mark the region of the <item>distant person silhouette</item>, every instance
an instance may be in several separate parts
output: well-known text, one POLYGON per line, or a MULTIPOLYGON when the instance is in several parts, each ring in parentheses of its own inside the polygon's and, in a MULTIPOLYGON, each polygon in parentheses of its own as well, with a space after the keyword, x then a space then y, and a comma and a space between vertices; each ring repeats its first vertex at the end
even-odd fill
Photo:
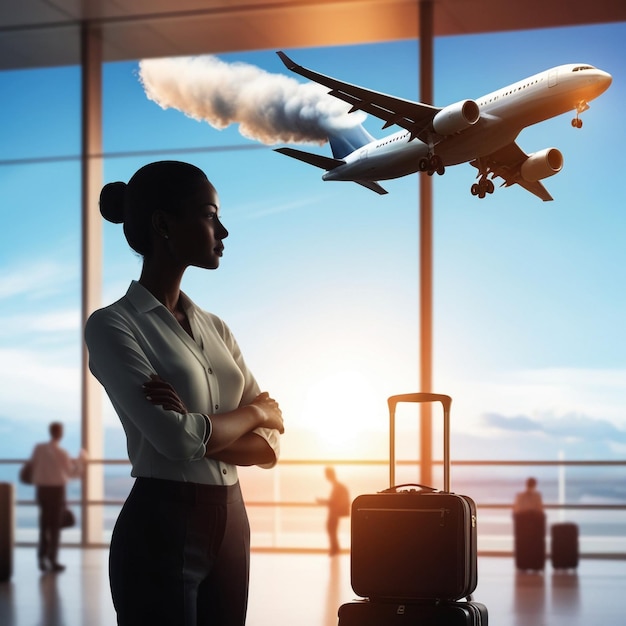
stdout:
POLYGON ((513 506, 514 546, 515 563, 518 570, 525 570, 542 571, 545 566, 546 553, 545 540, 546 519, 541 494, 537 489, 537 480, 531 476, 526 482, 526 489, 516 494, 513 506))
POLYGON ((32 482, 36 489, 36 499, 40 510, 39 521, 38 559, 40 571, 60 572, 66 567, 58 562, 58 554, 62 519, 62 515, 66 505, 66 485, 68 481, 81 475, 84 469, 85 452, 81 450, 79 457, 74 459, 59 445, 64 433, 63 423, 53 422, 49 425, 50 441, 36 445, 31 455, 32 471, 32 482))
POLYGON ((525 491, 520 492, 516 495, 513 508, 513 513, 519 513, 531 511, 542 512, 544 510, 543 506, 542 495, 537 489, 537 480, 533 477, 529 477, 526 482, 526 487, 525 491))
POLYGON ((330 544, 329 551, 331 557, 340 553, 340 546, 338 538, 338 529, 340 518, 350 515, 350 499, 349 492, 346 486, 338 481, 335 471, 333 467, 325 467, 325 474, 326 478, 331 484, 331 491, 329 497, 326 499, 317 498, 318 503, 325 504, 328 508, 327 522, 326 526, 330 544))

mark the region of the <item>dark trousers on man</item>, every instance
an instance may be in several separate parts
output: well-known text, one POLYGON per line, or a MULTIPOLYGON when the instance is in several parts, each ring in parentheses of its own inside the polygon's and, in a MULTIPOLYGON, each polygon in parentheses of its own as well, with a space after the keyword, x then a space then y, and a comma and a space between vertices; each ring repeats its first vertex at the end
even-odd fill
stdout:
POLYGON ((62 516, 65 505, 65 486, 38 486, 36 496, 40 511, 39 518, 39 532, 38 557, 41 570, 58 565, 58 554, 60 539, 62 516))
POLYGON ((329 549, 329 554, 332 556, 339 554, 340 548, 338 537, 338 530, 340 517, 332 510, 328 513, 326 526, 330 544, 329 549))

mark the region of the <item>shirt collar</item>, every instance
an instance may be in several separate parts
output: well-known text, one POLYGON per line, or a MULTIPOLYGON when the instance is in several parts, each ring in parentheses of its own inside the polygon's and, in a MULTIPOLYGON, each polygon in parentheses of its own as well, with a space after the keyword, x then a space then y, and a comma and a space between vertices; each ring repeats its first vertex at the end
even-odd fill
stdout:
POLYGON ((165 306, 161 302, 154 297, 154 295, 138 282, 133 279, 127 291, 126 297, 132 304, 136 308, 138 312, 145 313, 156 308, 165 306))
MULTIPOLYGON (((126 296, 133 306, 141 313, 146 313, 160 307, 166 308, 153 294, 137 281, 133 280, 130 285, 127 291, 126 296)), ((181 302, 184 309, 189 315, 193 310, 193 303, 182 291, 180 292, 181 302)))

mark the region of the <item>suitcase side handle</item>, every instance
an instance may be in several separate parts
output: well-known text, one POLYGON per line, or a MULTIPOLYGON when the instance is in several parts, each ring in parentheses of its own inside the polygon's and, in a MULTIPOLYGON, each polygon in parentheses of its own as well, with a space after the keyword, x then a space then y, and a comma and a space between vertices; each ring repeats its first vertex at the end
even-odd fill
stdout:
POLYGON ((397 403, 408 403, 441 402, 443 409, 443 413, 444 425, 443 429, 444 445, 444 492, 450 492, 450 411, 452 399, 449 395, 423 392, 395 395, 388 398, 388 402, 390 423, 390 487, 393 487, 395 483, 395 415, 397 403))

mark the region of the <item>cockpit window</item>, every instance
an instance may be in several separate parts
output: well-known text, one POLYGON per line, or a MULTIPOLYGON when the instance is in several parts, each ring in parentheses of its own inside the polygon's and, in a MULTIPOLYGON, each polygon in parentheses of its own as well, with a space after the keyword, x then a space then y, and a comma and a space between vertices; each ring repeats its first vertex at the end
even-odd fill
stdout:
POLYGON ((574 72, 587 70, 591 70, 595 69, 591 66, 587 66, 578 66, 574 67, 572 71, 574 72))

